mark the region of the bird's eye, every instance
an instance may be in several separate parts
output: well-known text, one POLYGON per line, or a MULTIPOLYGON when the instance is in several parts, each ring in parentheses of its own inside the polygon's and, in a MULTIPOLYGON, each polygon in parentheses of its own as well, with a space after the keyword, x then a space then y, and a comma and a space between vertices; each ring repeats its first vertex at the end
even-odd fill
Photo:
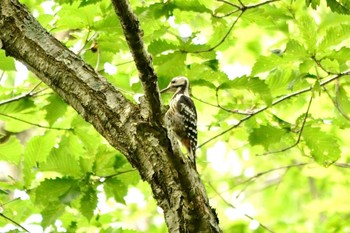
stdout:
POLYGON ((176 80, 172 80, 171 82, 172 84, 176 83, 176 80))

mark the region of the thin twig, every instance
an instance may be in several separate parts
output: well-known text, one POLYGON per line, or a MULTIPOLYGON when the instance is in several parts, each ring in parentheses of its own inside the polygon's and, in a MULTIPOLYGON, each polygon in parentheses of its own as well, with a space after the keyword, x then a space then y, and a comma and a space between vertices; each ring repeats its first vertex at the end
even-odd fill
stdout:
POLYGON ((332 102, 333 104, 341 115, 347 120, 350 121, 350 118, 344 111, 341 107, 338 100, 339 98, 339 84, 337 81, 335 89, 335 96, 337 97, 333 98, 331 95, 329 91, 326 87, 323 87, 324 91, 325 91, 332 102))
MULTIPOLYGON (((196 148, 200 148, 219 137, 220 137, 230 131, 240 126, 241 124, 249 119, 254 116, 264 111, 269 108, 278 104, 285 101, 286 100, 304 93, 308 92, 312 90, 313 86, 310 86, 310 87, 297 91, 288 95, 284 96, 279 99, 275 101, 269 106, 265 106, 259 109, 254 111, 252 114, 247 116, 242 119, 236 124, 232 126, 218 134, 207 140, 198 146, 196 148)), ((320 83, 320 87, 328 84, 335 80, 336 80, 344 76, 350 75, 350 71, 347 72, 339 74, 320 83)))
POLYGON ((212 15, 213 17, 221 19, 221 18, 225 18, 232 15, 233 14, 234 14, 240 11, 239 9, 237 10, 235 10, 225 14, 221 16, 220 16, 213 14, 212 15))
POLYGON ((133 60, 128 60, 130 61, 120 62, 122 63, 118 63, 114 66, 121 66, 127 64, 132 63, 135 61, 133 60))
POLYGON ((89 27, 88 30, 88 31, 83 44, 81 48, 78 50, 76 54, 79 55, 80 55, 82 51, 83 51, 89 40, 91 30, 90 29, 89 27))
MULTIPOLYGON (((308 165, 310 163, 295 163, 297 164, 293 164, 280 167, 271 169, 266 171, 260 172, 249 178, 240 182, 236 185, 233 187, 219 193, 220 194, 222 194, 231 190, 236 187, 241 185, 245 185, 243 189, 245 190, 250 184, 258 178, 269 173, 280 170, 284 169, 287 170, 294 167, 300 167, 308 165)), ((239 196, 240 194, 236 195, 239 196)), ((350 165, 349 166, 350 168, 350 165)))
POLYGON ((13 98, 2 101, 0 101, 0 106, 3 105, 20 100, 25 98, 34 96, 43 91, 47 89, 47 88, 40 90, 36 92, 33 91, 43 82, 39 82, 38 84, 34 86, 34 88, 28 92, 24 94, 17 96, 13 98))
POLYGON ((106 180, 119 175, 125 174, 131 172, 137 171, 137 169, 131 169, 129 170, 121 171, 114 174, 102 177, 100 178, 104 178, 106 180))
MULTIPOLYGON (((223 37, 217 44, 212 47, 208 49, 196 51, 191 51, 181 50, 181 52, 190 53, 199 53, 208 52, 212 51, 218 47, 223 43, 224 43, 226 39, 229 35, 238 21, 245 12, 250 9, 256 8, 260 6, 274 2, 281 1, 279 0, 269 0, 265 2, 259 3, 255 5, 246 6, 239 0, 239 2, 241 5, 241 6, 231 3, 225 0, 216 0, 230 5, 236 8, 238 8, 237 9, 227 14, 227 15, 231 15, 239 11, 241 11, 240 13, 234 21, 231 26, 227 32, 223 37)), ((221 18, 218 16, 212 15, 215 17, 221 18)))
POLYGON ((212 47, 208 49, 196 51, 182 51, 180 52, 193 53, 199 53, 208 52, 212 51, 218 47, 223 43, 224 43, 226 39, 229 35, 236 24, 241 16, 243 15, 245 11, 241 11, 240 13, 232 24, 228 31, 227 32, 223 37, 217 44, 212 47))
POLYGON ((245 6, 241 0, 238 0, 238 1, 242 7, 246 7, 245 6))
POLYGON ((302 124, 298 134, 297 140, 291 145, 281 149, 273 151, 269 151, 262 154, 260 154, 260 156, 284 152, 298 145, 301 139, 302 134, 307 118, 309 114, 309 112, 313 98, 313 95, 311 95, 307 108, 306 113, 305 111, 305 116, 304 116, 302 124))
POLYGON ((0 81, 1 83, 3 76, 4 78, 5 72, 6 71, 2 71, 0 75, 0 81))
POLYGON ((250 111, 244 111, 236 109, 234 110, 228 109, 224 107, 220 106, 222 105, 217 105, 207 102, 192 95, 191 96, 192 98, 198 101, 208 105, 214 107, 221 109, 227 112, 243 115, 250 115, 254 112, 250 111))
MULTIPOLYGON (((28 230, 15 221, 8 217, 2 213, 0 213, 0 217, 1 216, 14 224, 22 229, 27 232, 29 232, 28 230)), ((1 207, 5 206, 6 205, 15 201, 20 200, 20 198, 18 197, 16 198, 11 200, 5 203, 2 203, 0 206, 1 207)))
POLYGON ((1 216, 7 220, 11 222, 15 225, 19 227, 25 231, 30 233, 29 230, 28 230, 24 227, 15 221, 1 213, 0 212, 0 216, 1 216))
POLYGON ((335 166, 343 168, 350 168, 350 164, 346 163, 334 163, 335 166))
POLYGON ((95 69, 96 72, 98 72, 98 68, 100 64, 101 56, 101 51, 98 45, 97 48, 97 59, 95 69))
MULTIPOLYGON (((263 2, 253 5, 249 6, 245 6, 245 8, 250 9, 256 8, 261 6, 264 5, 271 3, 281 1, 279 0, 269 0, 264 2, 263 2)), ((242 2, 241 4, 244 6, 242 2)))
POLYGON ((0 204, 0 207, 2 207, 6 205, 15 201, 20 200, 20 198, 18 197, 16 198, 15 198, 4 203, 0 204))
MULTIPOLYGON (((129 61, 123 62, 115 64, 114 66, 119 67, 117 66, 122 66, 127 64, 135 62, 132 60, 129 61)), ((105 69, 103 68, 101 69, 100 69, 96 72, 100 73, 105 72, 105 69)))
POLYGON ((54 127, 46 126, 30 122, 16 117, 12 116, 2 113, 0 113, 0 115, 4 116, 5 117, 11 118, 11 119, 15 120, 31 125, 41 128, 49 129, 54 130, 65 130, 70 131, 74 129, 72 128, 64 128, 54 127))
POLYGON ((318 58, 317 60, 315 56, 311 56, 311 58, 317 65, 319 67, 325 72, 329 75, 335 75, 338 74, 327 70, 321 63, 322 59, 318 60, 318 58))
MULTIPOLYGON (((233 204, 229 202, 221 195, 220 194, 213 186, 211 183, 208 183, 209 185, 213 190, 224 202, 224 203, 232 208, 237 209, 237 207, 233 205, 233 204)), ((259 226, 271 233, 273 233, 273 231, 259 221, 257 220, 251 216, 245 213, 242 213, 242 215, 249 219, 253 221, 253 220, 259 222, 259 226)))
POLYGON ((243 2, 239 0, 239 2, 241 6, 236 5, 232 3, 226 1, 216 0, 223 2, 236 8, 236 9, 230 12, 225 14, 225 15, 220 16, 213 14, 212 16, 216 18, 224 18, 229 16, 239 11, 243 11, 259 7, 260 6, 274 2, 281 1, 279 0, 271 0, 264 2, 253 5, 248 6, 244 5, 244 3, 243 2))
POLYGON ((216 98, 217 106, 221 109, 227 112, 240 114, 243 115, 250 115, 254 113, 254 112, 250 110, 246 111, 236 110, 231 110, 224 107, 220 104, 219 97, 219 88, 216 88, 216 94, 215 92, 216 98))

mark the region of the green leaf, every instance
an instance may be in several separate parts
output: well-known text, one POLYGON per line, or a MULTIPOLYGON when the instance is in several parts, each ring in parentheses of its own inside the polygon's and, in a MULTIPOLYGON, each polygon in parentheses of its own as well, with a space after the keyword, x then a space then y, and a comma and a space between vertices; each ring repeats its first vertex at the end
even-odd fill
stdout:
POLYGON ((67 205, 71 205, 69 204, 74 200, 79 197, 80 193, 81 195, 80 189, 77 183, 74 183, 66 192, 59 197, 60 202, 67 205))
POLYGON ((186 11, 192 11, 202 13, 212 13, 212 11, 206 7, 206 4, 202 1, 204 0, 187 0, 185 1, 181 0, 173 0, 175 7, 181 10, 186 11))
POLYGON ((318 46, 319 50, 330 49, 331 46, 337 45, 343 42, 350 37, 350 25, 345 24, 341 24, 327 29, 326 34, 321 41, 318 46))
POLYGON ((191 85, 193 86, 197 85, 200 86, 204 86, 208 87, 212 89, 215 89, 217 84, 221 81, 225 81, 228 79, 226 74, 217 70, 217 60, 209 60, 211 61, 202 62, 202 64, 197 64, 199 63, 192 64, 189 66, 189 70, 187 72, 187 76, 191 78, 191 85))
POLYGON ((283 63, 283 58, 275 54, 271 54, 270 56, 262 56, 258 58, 258 59, 253 66, 251 75, 254 76, 260 73, 261 73, 273 70, 274 69, 283 63))
POLYGON ((95 4, 101 1, 102 0, 81 0, 79 7, 83 7, 91 4, 95 4))
POLYGON ((107 195, 109 196, 113 196, 116 201, 120 203, 125 204, 125 202, 124 198, 127 194, 128 190, 128 186, 123 182, 117 178, 115 177, 108 179, 104 184, 104 189, 107 195))
POLYGON ((328 71, 329 72, 335 73, 339 73, 340 71, 340 69, 339 64, 337 60, 326 59, 322 59, 320 63, 324 69, 328 71))
POLYGON ((52 125, 56 122, 56 120, 59 118, 63 116, 67 109, 67 105, 58 95, 54 94, 52 95, 50 95, 47 99, 49 103, 49 104, 44 107, 47 113, 46 114, 45 118, 51 126, 52 125))
POLYGON ((286 56, 288 56, 288 58, 292 58, 297 60, 298 59, 302 59, 308 57, 308 54, 306 50, 303 45, 301 45, 298 41, 294 40, 289 40, 286 47, 286 56))
POLYGON ((308 59, 304 60, 301 64, 300 62, 299 69, 300 73, 305 74, 309 73, 310 72, 310 68, 311 70, 315 65, 316 64, 315 61, 314 61, 310 59, 308 59))
POLYGON ((97 10, 96 6, 92 5, 84 6, 85 7, 80 7, 80 1, 75 1, 72 5, 63 7, 58 13, 58 17, 60 17, 60 21, 59 19, 56 24, 58 29, 79 29, 88 28, 94 24, 93 19, 93 17, 97 15, 97 10), (75 14, 74 20, 70 17, 75 14), (79 14, 75 13, 79 12, 79 14))
POLYGON ((157 57, 153 60, 156 67, 155 67, 159 77, 173 77, 183 75, 185 72, 185 65, 186 53, 175 52, 166 55, 162 55, 157 57), (176 69, 173 68, 176 67, 176 69))
POLYGON ((216 87, 213 83, 213 82, 202 79, 197 79, 192 81, 191 80, 191 85, 194 86, 204 86, 214 90, 216 89, 216 87))
POLYGON ((57 134, 54 133, 54 131, 46 131, 48 132, 41 136, 36 136, 32 138, 31 139, 27 144, 24 153, 25 162, 26 162, 28 166, 33 166, 37 164, 35 163, 45 162, 51 151, 56 143, 56 140, 57 134))
POLYGON ((169 40, 162 40, 158 39, 153 41, 152 41, 148 47, 148 50, 153 56, 159 54, 163 52, 168 51, 174 50, 178 48, 178 46, 176 43, 168 41, 169 40))
POLYGON ((9 57, 5 55, 5 51, 4 50, 0 50, 0 70, 7 71, 11 71, 16 70, 15 65, 14 59, 11 57, 9 57))
POLYGON ((100 146, 96 155, 94 167, 94 170, 97 176, 107 176, 116 173, 115 168, 116 170, 116 166, 120 167, 127 162, 118 152, 113 149, 114 150, 111 150, 105 146, 100 146), (117 159, 117 158, 121 158, 122 159, 117 159), (115 164, 118 163, 117 165, 115 164))
POLYGON ((108 229, 103 229, 99 232, 102 233, 143 233, 143 231, 134 230, 130 229, 118 228, 118 229, 114 227, 113 228, 111 227, 106 228, 108 229))
POLYGON ((90 221, 94 214, 94 211, 97 205, 97 195, 96 191, 93 187, 89 186, 88 189, 83 192, 82 197, 80 201, 80 211, 82 214, 84 216, 90 221))
POLYGON ((0 111, 1 113, 9 116, 9 117, 2 115, 0 115, 0 119, 2 119, 6 122, 5 124, 5 128, 7 131, 14 132, 21 132, 30 128, 34 126, 29 124, 22 121, 23 120, 35 123, 38 121, 38 116, 40 116, 40 112, 36 108, 37 106, 35 105, 33 100, 28 97, 29 98, 24 98, 17 101, 11 102, 6 104, 0 105, 0 111), (18 118, 14 119, 10 117, 18 118))
POLYGON ((250 78, 246 76, 243 76, 243 77, 232 80, 225 82, 224 82, 217 88, 220 89, 232 89, 230 88, 239 89, 247 89, 251 91, 255 94, 258 94, 267 105, 270 105, 272 102, 272 98, 270 90, 268 86, 264 81, 257 78, 256 77, 250 78))
POLYGON ((5 142, 0 144, 0 160, 2 161, 6 161, 14 164, 17 165, 19 164, 23 151, 23 146, 15 136, 11 136, 8 141, 5 142))
POLYGON ((322 92, 321 86, 319 80, 316 80, 312 88, 312 93, 313 97, 320 96, 321 94, 321 90, 322 92))
POLYGON ((297 74, 294 70, 288 69, 284 70, 278 69, 270 73, 265 82, 269 87, 273 96, 279 96, 283 95, 289 90, 293 89, 293 85, 295 81, 297 78, 297 74))
POLYGON ((314 158, 317 163, 326 167, 330 165, 339 159, 341 152, 338 143, 336 139, 333 135, 323 131, 318 127, 305 126, 302 134, 302 138, 303 138, 307 147, 309 148, 311 156, 314 158))
POLYGON ((315 11, 317 7, 318 6, 320 5, 320 0, 305 0, 306 6, 310 6, 311 4, 311 6, 315 11))
POLYGON ((308 50, 312 52, 314 52, 316 47, 317 39, 317 26, 314 20, 310 15, 305 14, 299 18, 296 22, 300 31, 300 33, 308 50))
POLYGON ((341 14, 345 14, 350 15, 350 9, 345 7, 345 5, 343 5, 335 0, 326 0, 327 4, 328 7, 334 12, 341 14))
POLYGON ((82 142, 74 133, 69 132, 68 136, 66 133, 62 138, 60 143, 60 147, 62 147, 68 150, 69 152, 75 160, 79 160, 80 158, 85 156, 87 152, 86 151, 82 142))
POLYGON ((96 152, 98 145, 99 144, 95 142, 99 139, 95 132, 94 133, 96 134, 90 134, 92 133, 90 128, 88 127, 79 127, 79 125, 78 121, 71 124, 74 129, 74 133, 83 143, 83 145, 88 152, 92 154, 93 154, 96 152), (90 133, 87 133, 87 131, 90 131, 90 133))
POLYGON ((331 59, 335 59, 342 62, 345 62, 350 60, 350 48, 344 47, 342 47, 342 48, 336 51, 337 50, 333 50, 331 54, 327 56, 327 57, 331 59))
POLYGON ((41 225, 44 229, 45 228, 54 223, 58 218, 60 216, 64 213, 65 208, 66 207, 58 202, 54 203, 52 203, 46 206, 46 207, 41 213, 43 219, 41 223, 41 225))
POLYGON ((117 51, 121 48, 119 47, 121 44, 125 44, 125 41, 119 40, 121 41, 115 41, 116 44, 113 44, 116 46, 110 46, 114 43, 110 40, 108 44, 107 38, 110 38, 111 34, 107 34, 110 33, 114 33, 111 35, 117 36, 121 34, 122 33, 122 29, 120 23, 116 20, 115 19, 115 15, 111 14, 107 15, 103 18, 103 19, 96 22, 93 24, 92 28, 97 31, 104 32, 103 35, 98 36, 98 45, 101 46, 101 38, 105 45, 110 45, 108 46, 103 46, 101 47, 106 49, 109 48, 113 50, 111 51, 117 51))
POLYGON ((215 15, 219 15, 220 16, 225 15, 232 12, 232 6, 228 4, 222 4, 221 6, 217 7, 216 7, 214 11, 215 15))
POLYGON ((350 101, 349 96, 345 89, 341 86, 340 85, 337 93, 336 100, 340 109, 345 113, 350 114, 350 101))
POLYGON ((67 193, 68 192, 75 186, 77 182, 71 178, 70 178, 64 177, 66 178, 46 179, 41 182, 39 186, 35 189, 35 203, 40 205, 44 205, 45 206, 52 202, 56 202, 64 197, 67 193))
POLYGON ((40 167, 42 171, 54 171, 62 174, 68 176, 76 177, 80 177, 82 174, 80 166, 78 161, 72 157, 68 149, 67 148, 63 148, 59 147, 61 148, 54 148, 51 152, 50 156, 47 158, 47 162, 41 165, 40 167))
POLYGON ((29 111, 36 107, 33 100, 29 98, 24 98, 17 101, 15 101, 2 105, 0 105, 0 112, 4 114, 8 114, 10 115, 28 112, 29 111))
POLYGON ((136 170, 132 168, 130 164, 125 164, 117 170, 121 173, 117 175, 118 179, 124 183, 130 186, 132 185, 136 185, 141 179, 140 175, 139 174, 136 170))
POLYGON ((249 141, 251 145, 262 145, 267 151, 271 145, 274 144, 279 143, 281 142, 281 138, 286 134, 286 130, 282 129, 268 125, 262 125, 258 128, 254 128, 252 132, 250 133, 249 137, 249 141))

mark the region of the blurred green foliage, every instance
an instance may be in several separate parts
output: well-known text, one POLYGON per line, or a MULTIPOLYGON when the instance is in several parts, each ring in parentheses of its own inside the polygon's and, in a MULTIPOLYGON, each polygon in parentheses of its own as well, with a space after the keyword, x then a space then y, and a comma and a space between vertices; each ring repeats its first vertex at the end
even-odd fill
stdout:
MULTIPOLYGON (((171 78, 178 75, 186 75, 190 80, 199 118, 198 170, 206 186, 211 203, 217 212, 223 232, 350 232, 349 197, 350 150, 348 139, 350 132, 349 72, 350 50, 350 3, 346 0, 282 0, 278 1, 244 0, 198 0, 146 1, 131 0, 131 4, 140 21, 146 45, 153 58, 153 64, 159 78, 159 87, 165 87, 171 78)), ((0 231, 25 231, 6 218, 11 219, 32 232, 83 232, 165 232, 166 228, 161 211, 157 207, 149 187, 141 181, 137 171, 133 170, 121 153, 115 150, 69 106, 30 73, 25 73, 21 67, 0 50, 0 157, 2 169, 0 180, 0 204, 3 203, 0 218, 0 231)), ((45 28, 96 69, 133 101, 142 91, 137 72, 113 7, 109 0, 66 0, 46 1, 22 0, 45 28)), ((166 95, 163 100, 166 104, 170 97, 166 95)))

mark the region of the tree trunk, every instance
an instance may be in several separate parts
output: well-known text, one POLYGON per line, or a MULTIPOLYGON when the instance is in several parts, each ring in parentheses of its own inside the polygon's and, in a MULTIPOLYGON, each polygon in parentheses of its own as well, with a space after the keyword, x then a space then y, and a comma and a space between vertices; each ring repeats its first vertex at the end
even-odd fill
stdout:
POLYGON ((157 78, 153 70, 150 58, 143 45, 141 33, 136 16, 132 12, 128 2, 124 0, 114 0, 113 4, 118 15, 138 69, 144 90, 144 97, 139 105, 132 103, 80 58, 51 36, 17 0, 1 0, 0 7, 0 48, 6 51, 6 54, 25 64, 36 76, 50 87, 100 133, 115 148, 123 153, 131 164, 138 170, 142 178, 150 184, 155 198, 158 204, 163 210, 169 232, 220 232, 217 215, 210 205, 203 185, 200 180, 197 172, 191 168, 187 158, 181 153, 177 142, 162 124, 161 103, 158 90, 157 78))

